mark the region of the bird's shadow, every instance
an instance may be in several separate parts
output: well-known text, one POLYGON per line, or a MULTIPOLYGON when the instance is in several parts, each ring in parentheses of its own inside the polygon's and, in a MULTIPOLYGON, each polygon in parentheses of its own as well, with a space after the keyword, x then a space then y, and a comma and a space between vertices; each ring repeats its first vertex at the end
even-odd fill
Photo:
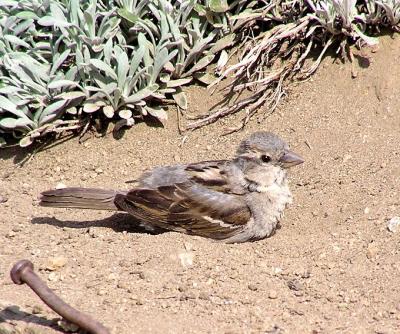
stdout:
POLYGON ((133 233, 150 234, 154 235, 164 233, 168 231, 160 228, 152 227, 146 227, 143 222, 136 219, 132 216, 126 213, 115 213, 109 217, 102 219, 82 221, 63 221, 53 217, 36 217, 31 220, 32 224, 45 224, 55 226, 61 228, 65 227, 70 228, 82 229, 92 227, 107 227, 112 229, 117 232, 127 231, 128 232, 133 233))

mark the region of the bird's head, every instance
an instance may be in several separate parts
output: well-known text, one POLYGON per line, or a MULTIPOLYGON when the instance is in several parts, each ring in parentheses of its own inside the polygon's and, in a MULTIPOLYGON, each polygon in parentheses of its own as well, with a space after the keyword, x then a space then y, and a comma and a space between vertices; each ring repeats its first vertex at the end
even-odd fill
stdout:
POLYGON ((276 166, 274 167, 289 168, 304 162, 303 158, 292 151, 289 150, 289 146, 278 136, 272 133, 264 131, 254 133, 249 137, 241 142, 237 150, 236 155, 238 159, 246 161, 252 165, 255 165, 267 167, 276 166))

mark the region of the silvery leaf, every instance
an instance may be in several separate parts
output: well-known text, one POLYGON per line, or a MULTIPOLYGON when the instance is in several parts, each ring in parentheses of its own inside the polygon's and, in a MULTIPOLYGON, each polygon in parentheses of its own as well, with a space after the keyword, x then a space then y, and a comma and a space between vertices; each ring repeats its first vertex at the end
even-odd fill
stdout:
POLYGON ((160 107, 151 107, 147 106, 145 108, 150 115, 156 118, 165 126, 167 119, 168 121, 168 116, 166 111, 160 107))
POLYGON ((114 115, 114 108, 110 105, 108 105, 103 107, 103 111, 104 115, 108 118, 112 118, 114 115))
POLYGON ((87 113, 91 113, 95 112, 100 109, 100 106, 96 105, 98 104, 92 103, 85 103, 83 106, 83 111, 87 113))
POLYGON ((177 92, 173 94, 173 98, 179 107, 185 110, 186 110, 188 106, 186 94, 183 92, 181 88, 177 88, 176 91, 177 92))
POLYGON ((40 126, 53 120, 60 116, 63 111, 64 111, 64 107, 67 102, 66 100, 61 100, 53 103, 48 106, 44 109, 40 115, 38 122, 40 126))
POLYGON ((92 59, 94 58, 90 59, 90 63, 95 67, 100 70, 105 72, 108 76, 117 81, 118 79, 117 75, 116 74, 112 68, 107 64, 101 60, 99 59, 92 59))
POLYGON ((150 86, 145 88, 130 96, 124 99, 125 104, 130 103, 135 103, 140 101, 143 100, 148 97, 160 87, 156 84, 154 84, 150 86))
POLYGON ((19 141, 19 146, 21 147, 25 147, 30 146, 33 142, 32 138, 30 137, 32 136, 27 136, 23 138, 19 141))
POLYGON ((58 81, 54 81, 50 83, 49 83, 47 87, 50 89, 58 89, 58 88, 74 86, 75 87, 80 85, 76 82, 69 80, 56 80, 58 81))
POLYGON ((128 109, 123 109, 119 111, 118 114, 120 117, 127 120, 131 118, 132 116, 132 111, 128 109))

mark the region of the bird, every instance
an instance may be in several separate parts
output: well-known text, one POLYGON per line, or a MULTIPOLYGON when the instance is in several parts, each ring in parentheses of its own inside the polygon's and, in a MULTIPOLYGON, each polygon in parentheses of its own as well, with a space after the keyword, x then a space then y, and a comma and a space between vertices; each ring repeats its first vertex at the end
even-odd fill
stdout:
POLYGON ((228 243, 240 243, 259 240, 271 236, 275 231, 286 207, 292 202, 292 197, 288 184, 287 169, 305 162, 302 157, 289 149, 288 144, 276 134, 265 131, 259 131, 252 134, 240 143, 233 158, 229 160, 214 160, 157 167, 147 171, 134 181, 130 191, 74 187, 43 191, 39 198, 39 205, 46 207, 70 208, 121 211, 125 211, 134 217, 145 227, 179 232, 191 235, 195 235, 228 243))

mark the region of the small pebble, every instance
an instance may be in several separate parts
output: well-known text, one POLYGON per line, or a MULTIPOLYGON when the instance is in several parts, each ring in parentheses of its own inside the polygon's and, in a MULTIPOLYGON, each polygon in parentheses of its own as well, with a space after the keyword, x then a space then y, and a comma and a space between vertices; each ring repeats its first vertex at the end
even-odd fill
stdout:
POLYGON ((375 257, 378 254, 379 250, 377 246, 374 243, 370 243, 367 248, 367 255, 366 253, 367 258, 371 259, 375 257))
POLYGON ((66 188, 66 185, 60 182, 60 183, 57 184, 55 188, 56 189, 61 189, 66 188))
POLYGON ((185 268, 189 268, 193 266, 193 253, 191 252, 181 252, 178 256, 180 260, 181 265, 185 268))
POLYGON ((12 229, 13 232, 21 232, 23 228, 22 229, 22 224, 17 225, 19 226, 14 226, 12 229))
POLYGON ((276 290, 271 290, 269 293, 268 298, 273 299, 277 299, 278 295, 276 290))
POLYGON ((8 200, 8 198, 3 195, 0 195, 0 205, 2 203, 6 203, 8 200))
POLYGON ((299 280, 293 279, 294 280, 289 280, 287 283, 287 284, 289 288, 290 289, 294 291, 299 291, 303 289, 303 285, 299 280))
POLYGON ((97 228, 89 227, 91 228, 88 228, 87 232, 92 238, 96 238, 100 236, 99 232, 95 229, 97 228))
POLYGON ((65 257, 61 256, 55 256, 57 257, 52 257, 48 259, 46 266, 45 264, 45 269, 51 271, 55 271, 63 267, 67 264, 68 260, 65 257))
POLYGON ((118 279, 119 275, 116 273, 110 273, 107 278, 107 281, 112 281, 118 279))
POLYGON ((102 289, 101 289, 97 291, 97 295, 99 296, 103 296, 108 292, 106 290, 102 289))
POLYGON ((208 293, 204 291, 201 291, 199 294, 199 299, 204 300, 210 300, 210 297, 208 293))
POLYGON ((48 280, 52 282, 54 282, 58 281, 58 276, 56 272, 51 272, 48 276, 48 280))
POLYGON ((143 305, 144 303, 145 302, 141 299, 137 299, 136 301, 136 305, 143 305))
POLYGON ((42 307, 38 305, 34 305, 32 309, 32 313, 35 314, 41 314, 43 312, 43 308, 42 307))
POLYGON ((117 285, 117 287, 121 289, 128 290, 128 286, 126 282, 122 281, 119 281, 117 285))
POLYGON ((257 291, 258 289, 258 287, 254 284, 249 284, 248 287, 249 290, 253 291, 257 291))
POLYGON ((396 217, 398 216, 392 218, 388 221, 387 228, 390 232, 395 233, 398 229, 400 225, 400 217, 396 217))
POLYGON ((63 319, 57 322, 58 326, 59 326, 66 332, 77 332, 79 328, 78 326, 63 319))
POLYGON ((16 233, 14 231, 10 231, 6 236, 8 238, 12 238, 16 236, 16 233))

